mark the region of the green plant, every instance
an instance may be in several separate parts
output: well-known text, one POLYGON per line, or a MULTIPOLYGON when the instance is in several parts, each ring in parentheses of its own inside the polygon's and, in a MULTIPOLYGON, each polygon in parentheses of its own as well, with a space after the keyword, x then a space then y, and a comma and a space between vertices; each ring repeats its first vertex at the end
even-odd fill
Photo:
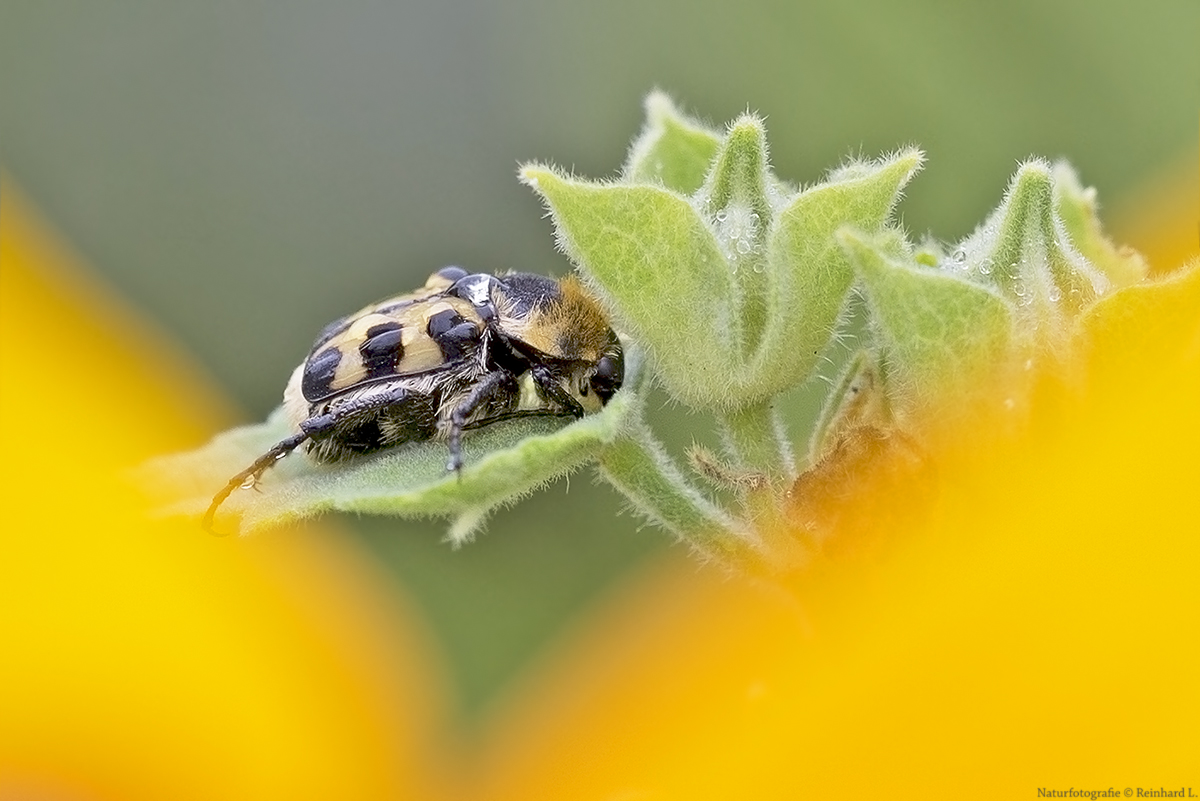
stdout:
MULTIPOLYGON (((1000 204, 972 235, 957 244, 913 243, 892 217, 903 189, 923 163, 916 149, 843 164, 813 186, 799 188, 772 173, 763 120, 744 114, 721 133, 680 112, 667 96, 653 92, 646 101, 647 120, 617 181, 592 182, 543 164, 526 164, 519 175, 543 199, 553 218, 559 245, 609 310, 631 351, 627 385, 602 413, 568 425, 539 419, 494 425, 468 439, 461 478, 446 474, 444 444, 419 442, 341 467, 319 467, 300 459, 284 460, 262 493, 236 493, 230 502, 247 530, 328 509, 452 517, 450 539, 466 540, 496 508, 583 464, 593 462, 639 513, 707 555, 782 570, 802 559, 817 537, 793 515, 797 493, 830 492, 830 465, 860 468, 869 459, 897 459, 919 473, 926 453, 957 422, 985 418, 1001 430, 1025 424, 1032 401, 1047 383, 1071 382, 1075 353, 1088 346, 1090 321, 1106 317, 1121 288, 1146 282, 1146 266, 1136 253, 1115 247, 1100 231, 1092 189, 1084 189, 1069 165, 1033 160, 1020 166, 1000 204), (777 414, 778 398, 812 377, 824 354, 852 318, 866 322, 860 350, 844 363, 812 430, 790 435, 777 414), (661 445, 644 414, 644 398, 652 382, 681 404, 712 416, 720 430, 721 454, 695 446, 682 461, 661 445)), ((175 513, 198 514, 223 480, 288 432, 278 413, 265 424, 231 431, 199 451, 159 462, 145 473, 172 476, 175 513)))

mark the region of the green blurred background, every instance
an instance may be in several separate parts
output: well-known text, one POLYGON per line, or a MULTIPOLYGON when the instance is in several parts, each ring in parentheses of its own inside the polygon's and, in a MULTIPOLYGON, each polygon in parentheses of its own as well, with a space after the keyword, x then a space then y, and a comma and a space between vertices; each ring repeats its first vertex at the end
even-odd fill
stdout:
MULTIPOLYGON (((849 154, 874 155, 911 142, 926 148, 930 164, 909 189, 901 214, 912 232, 950 240, 964 236, 997 201, 1017 161, 1029 155, 1066 156, 1110 200, 1195 151, 1200 90, 1200 5, 1194 0, 1151 3, 1017 2, 1004 4, 719 2, 488 3, 280 2, 4 2, 0 3, 0 163, 105 278, 197 359, 254 420, 266 415, 322 324, 371 300, 410 288, 439 266, 563 272, 538 200, 514 179, 518 161, 542 158, 594 177, 614 175, 641 123, 641 97, 657 85, 700 116, 720 124, 748 108, 766 115, 775 169, 787 179, 809 183, 849 154)), ((345 521, 418 600, 443 645, 465 717, 479 713, 529 659, 623 571, 670 546, 664 536, 623 514, 617 496, 581 474, 496 517, 482 540, 456 552, 441 542, 442 526, 384 519, 345 521)), ((668 422, 681 414, 670 407, 657 413, 668 422)))

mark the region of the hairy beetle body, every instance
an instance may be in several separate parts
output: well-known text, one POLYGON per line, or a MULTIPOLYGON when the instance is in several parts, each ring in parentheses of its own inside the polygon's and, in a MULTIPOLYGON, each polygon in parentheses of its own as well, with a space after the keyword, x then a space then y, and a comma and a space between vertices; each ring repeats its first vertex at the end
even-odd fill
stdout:
POLYGON ((579 417, 602 408, 622 384, 623 349, 599 305, 572 276, 560 281, 527 273, 472 274, 453 266, 434 273, 421 290, 381 301, 325 326, 304 362, 293 373, 284 393, 284 409, 293 432, 229 481, 214 498, 203 520, 209 529, 219 505, 238 487, 253 486, 268 468, 302 444, 316 461, 333 462, 413 441, 445 439, 449 452, 448 470, 460 470, 462 431, 521 416, 546 415, 579 417))

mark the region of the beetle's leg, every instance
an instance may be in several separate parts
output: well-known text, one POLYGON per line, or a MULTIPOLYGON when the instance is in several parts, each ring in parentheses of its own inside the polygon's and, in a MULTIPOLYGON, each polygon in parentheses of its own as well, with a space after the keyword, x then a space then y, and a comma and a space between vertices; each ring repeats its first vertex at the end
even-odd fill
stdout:
POLYGON ((573 398, 561 385, 558 380, 549 368, 541 364, 535 364, 531 369, 532 376, 539 389, 546 398, 558 404, 564 412, 568 413, 577 418, 581 418, 585 415, 585 411, 580 403, 573 398))
POLYGON ((397 388, 390 391, 344 404, 331 412, 311 417, 301 422, 301 431, 278 443, 257 459, 253 464, 230 479, 226 486, 215 495, 201 522, 202 527, 210 533, 217 534, 213 527, 215 515, 221 504, 238 488, 247 485, 253 486, 265 471, 309 439, 319 439, 333 429, 337 423, 349 416, 367 412, 402 402, 409 396, 405 388, 397 388))
POLYGON ((310 437, 309 433, 302 431, 278 443, 257 459, 251 466, 232 477, 224 488, 215 495, 201 522, 202 526, 207 532, 221 536, 212 528, 216 511, 234 490, 250 482, 251 485, 258 480, 262 473, 297 447, 310 437))
POLYGON ((495 398, 512 398, 519 394, 519 386, 514 376, 506 370, 498 370, 485 375, 476 382, 469 393, 453 410, 450 415, 450 423, 447 435, 450 456, 446 470, 460 473, 462 465, 461 450, 461 439, 462 431, 470 421, 472 416, 479 408, 495 398))
POLYGON ((351 417, 368 413, 407 401, 411 395, 408 387, 392 387, 378 393, 357 397, 352 400, 345 402, 322 414, 312 416, 300 423, 300 429, 314 439, 319 439, 330 431, 339 423, 351 417))

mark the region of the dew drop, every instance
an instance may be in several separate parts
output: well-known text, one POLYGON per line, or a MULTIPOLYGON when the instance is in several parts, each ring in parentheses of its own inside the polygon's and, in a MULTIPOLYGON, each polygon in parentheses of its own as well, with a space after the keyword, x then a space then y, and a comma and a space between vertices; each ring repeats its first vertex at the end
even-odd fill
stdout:
POLYGON ((770 184, 767 189, 767 197, 768 203, 773 210, 777 211, 783 207, 787 200, 787 196, 780 188, 773 184, 770 184))
POLYGON ((992 273, 993 265, 993 261, 989 258, 984 258, 981 262, 979 268, 980 273, 984 275, 989 275, 992 273))
POLYGON ((240 489, 253 489, 257 483, 257 479, 253 475, 246 478, 240 485, 240 489))
POLYGON ((960 265, 965 263, 966 259, 966 253, 964 249, 960 248, 955 250, 952 255, 952 259, 955 263, 960 265))
POLYGON ((716 213, 715 218, 717 222, 724 223, 728 218, 728 213, 725 209, 721 209, 716 213))
POLYGON ((735 248, 739 254, 744 255, 749 254, 752 246, 750 240, 747 238, 744 237, 735 239, 735 248))
POLYGON ((1061 290, 1056 284, 1052 284, 1048 291, 1048 297, 1051 302, 1058 302, 1061 298, 1061 290))

